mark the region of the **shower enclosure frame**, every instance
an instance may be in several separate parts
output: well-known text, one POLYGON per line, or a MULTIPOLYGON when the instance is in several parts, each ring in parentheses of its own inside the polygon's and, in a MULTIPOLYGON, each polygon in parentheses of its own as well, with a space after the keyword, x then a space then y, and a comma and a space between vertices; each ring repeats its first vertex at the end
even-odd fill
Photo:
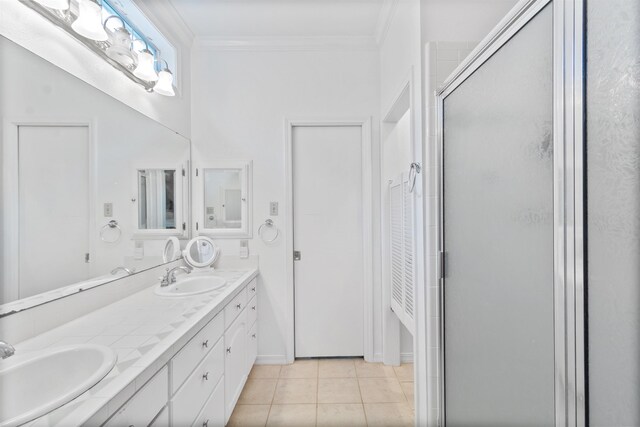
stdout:
POLYGON ((587 421, 586 353, 585 330, 585 196, 584 81, 585 0, 521 0, 443 84, 436 95, 437 130, 436 159, 438 182, 437 186, 438 220, 439 288, 440 322, 438 330, 440 347, 438 400, 440 413, 437 418, 441 426, 446 425, 445 374, 444 295, 446 291, 444 239, 444 100, 546 6, 553 7, 553 180, 554 278, 553 282, 555 426, 586 426, 587 421))

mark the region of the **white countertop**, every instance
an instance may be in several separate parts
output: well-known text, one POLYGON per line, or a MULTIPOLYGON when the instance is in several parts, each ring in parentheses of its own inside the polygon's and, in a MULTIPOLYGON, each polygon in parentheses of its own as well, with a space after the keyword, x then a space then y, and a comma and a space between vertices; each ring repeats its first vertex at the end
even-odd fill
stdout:
POLYGON ((154 294, 155 283, 141 291, 40 335, 15 345, 16 355, 65 345, 90 343, 103 345, 112 348, 118 355, 117 364, 109 374, 92 388, 72 401, 48 414, 26 424, 28 426, 52 426, 99 425, 105 421, 159 370, 207 323, 247 284, 258 274, 257 268, 240 270, 215 270, 215 275, 227 278, 228 284, 220 290, 188 297, 160 297, 154 294))

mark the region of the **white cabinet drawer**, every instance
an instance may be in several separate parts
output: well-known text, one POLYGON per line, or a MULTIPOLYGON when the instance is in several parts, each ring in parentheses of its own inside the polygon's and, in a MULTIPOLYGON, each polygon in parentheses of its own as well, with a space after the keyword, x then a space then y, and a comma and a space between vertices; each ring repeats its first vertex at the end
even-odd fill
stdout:
POLYGON ((225 416, 227 421, 230 416, 243 388, 248 374, 247 365, 247 332, 248 334, 246 310, 244 310, 227 330, 224 338, 226 350, 225 351, 225 371, 224 375, 225 385, 225 416))
POLYGON ((169 418, 169 410, 167 406, 165 406, 160 413, 153 421, 150 425, 150 427, 169 427, 170 423, 169 418))
POLYGON ((105 425, 109 427, 120 427, 124 426, 145 427, 149 425, 166 404, 168 399, 168 368, 165 366, 146 384, 121 408, 117 412, 105 425))
POLYGON ((247 342, 248 342, 247 357, 247 364, 248 362, 247 372, 250 372, 255 362, 257 355, 258 344, 257 327, 257 323, 254 323, 249 332, 247 342))
POLYGON ((224 310, 225 324, 225 329, 229 328, 229 327, 246 306, 247 302, 247 291, 246 286, 233 300, 226 305, 224 310))
POLYGON ((249 300, 254 297, 257 293, 257 278, 253 278, 247 286, 248 298, 249 300))
POLYGON ((171 411, 172 425, 177 426, 187 426, 191 425, 217 384, 218 384, 224 373, 224 340, 218 340, 218 342, 202 362, 198 365, 182 387, 178 391, 173 398, 171 402, 171 411))
POLYGON ((255 296, 249 302, 247 306, 247 313, 248 319, 247 323, 250 328, 256 321, 257 319, 258 308, 257 305, 257 296, 255 296))
POLYGON ((177 390, 184 382, 193 370, 208 353, 222 336, 224 332, 224 316, 220 313, 200 330, 173 358, 171 362, 171 394, 174 394, 177 390))
POLYGON ((202 411, 194 423, 192 427, 224 427, 225 423, 224 388, 224 379, 221 379, 209 398, 202 411))

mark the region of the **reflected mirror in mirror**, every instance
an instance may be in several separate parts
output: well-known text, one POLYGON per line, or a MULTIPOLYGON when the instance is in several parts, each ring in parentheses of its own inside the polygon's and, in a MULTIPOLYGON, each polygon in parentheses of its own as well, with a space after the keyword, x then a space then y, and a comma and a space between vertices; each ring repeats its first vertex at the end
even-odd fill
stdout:
POLYGON ((205 217, 205 228, 210 229, 240 229, 242 226, 242 206, 241 169, 204 169, 205 193, 204 213, 205 217))
POLYGON ((0 204, 0 315, 24 309, 163 264, 163 251, 167 237, 188 238, 183 223, 188 208, 182 195, 189 186, 181 171, 190 160, 190 144, 189 140, 7 39, 0 36, 0 118, 2 125, 0 171, 3 181, 0 204), (145 197, 144 203, 139 202, 139 196, 145 197))
POLYGON ((180 258, 181 256, 180 244, 179 240, 175 237, 171 236, 166 241, 163 253, 163 260, 165 263, 174 261, 180 258))
POLYGON ((138 182, 138 228, 143 230, 156 229, 176 229, 176 182, 176 170, 151 169, 137 170, 138 182))

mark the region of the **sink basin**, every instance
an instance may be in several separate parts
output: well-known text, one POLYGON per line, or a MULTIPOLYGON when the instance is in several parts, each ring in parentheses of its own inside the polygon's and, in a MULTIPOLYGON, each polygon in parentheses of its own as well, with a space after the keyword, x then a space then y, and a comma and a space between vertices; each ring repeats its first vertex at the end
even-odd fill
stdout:
POLYGON ((116 363, 117 357, 116 353, 108 347, 87 344, 61 347, 23 355, 18 352, 13 356, 0 363, 0 427, 16 426, 37 418, 69 402, 92 387, 108 374, 116 363))
POLYGON ((226 283, 226 279, 217 276, 205 275, 207 276, 185 277, 180 279, 173 284, 163 287, 158 285, 155 290, 155 295, 166 296, 171 296, 175 297, 188 296, 210 292, 222 288, 226 283))

